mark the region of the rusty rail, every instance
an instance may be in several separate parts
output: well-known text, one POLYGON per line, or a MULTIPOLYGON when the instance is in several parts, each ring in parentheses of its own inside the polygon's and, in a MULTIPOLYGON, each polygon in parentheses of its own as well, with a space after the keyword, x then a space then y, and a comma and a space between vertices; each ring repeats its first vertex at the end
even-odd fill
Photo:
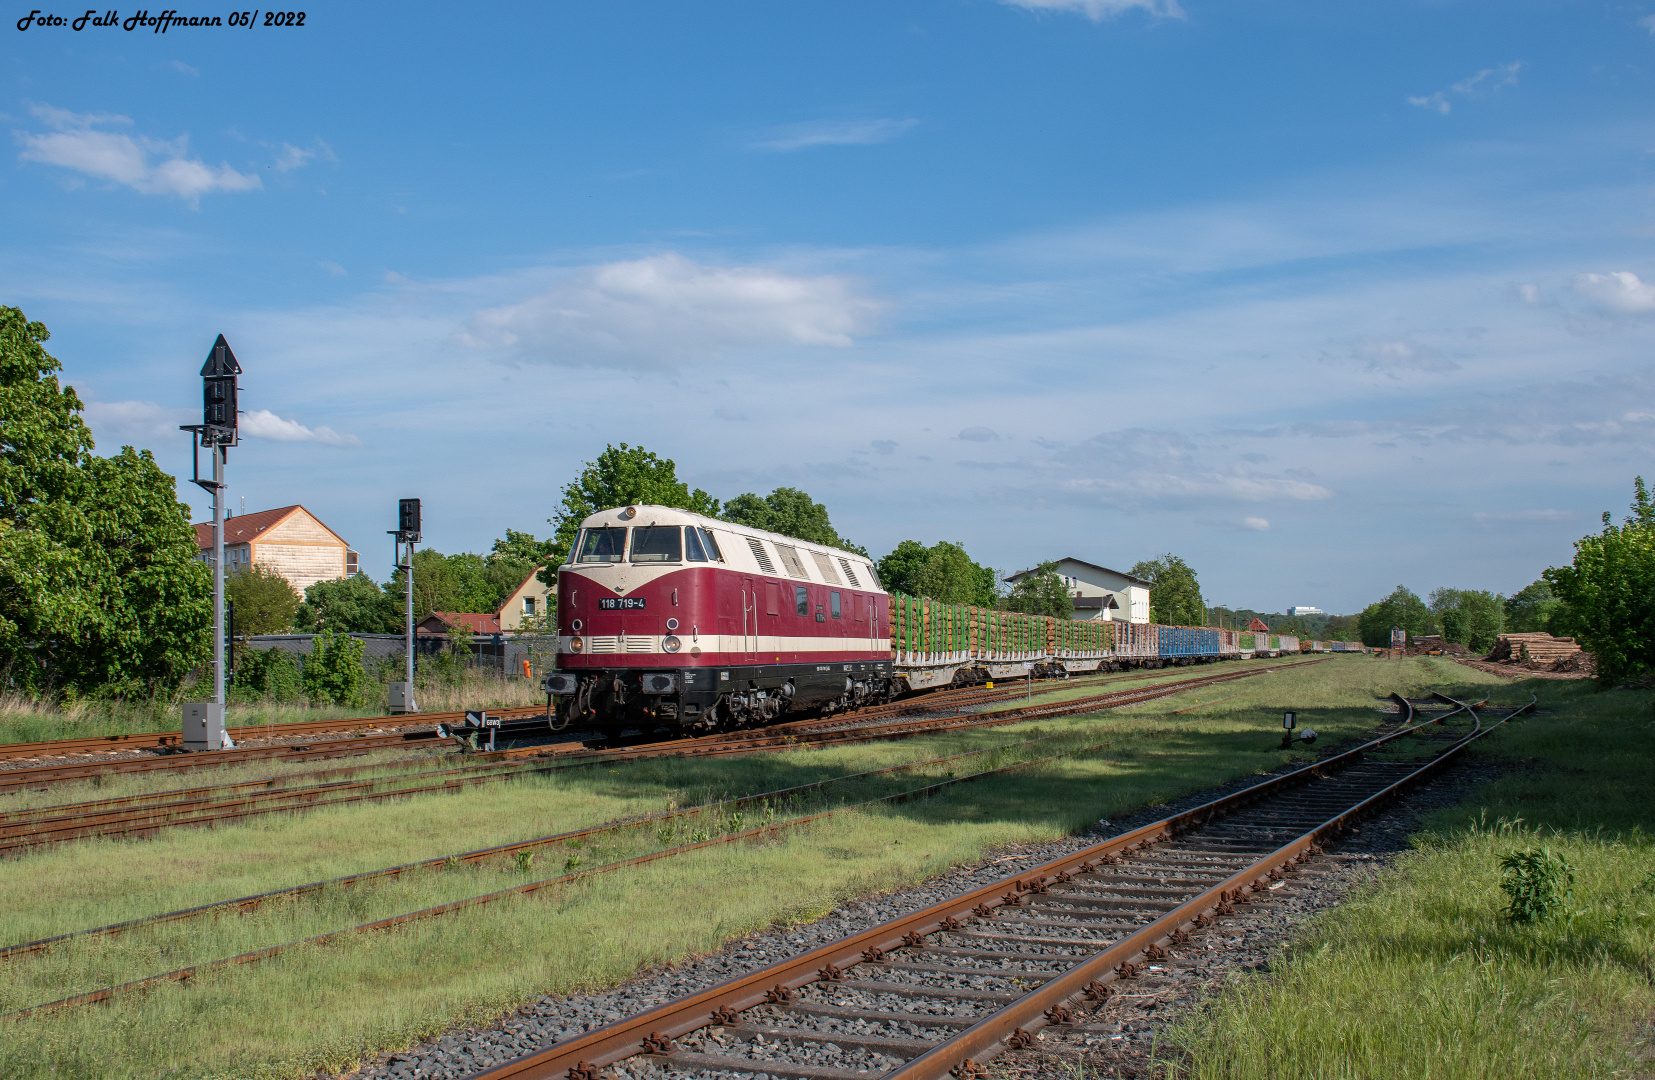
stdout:
MULTIPOLYGON (((958 928, 962 917, 986 915, 1001 906, 1019 904, 1024 895, 1172 837, 1322 775, 1326 770, 1358 762, 1370 751, 1426 725, 1406 723, 1395 731, 1333 757, 1263 782, 1077 852, 708 989, 662 1005, 475 1074, 478 1080, 596 1080, 604 1066, 639 1054, 660 1052, 677 1038, 707 1026, 732 1022, 739 1011, 770 1002, 787 1001, 797 989, 823 979, 838 979, 855 964, 880 961, 886 951, 921 944, 926 935, 958 928)), ((1423 766, 1182 904, 1093 957, 884 1076, 884 1080, 939 1080, 951 1074, 964 1079, 976 1074, 975 1062, 991 1057, 1007 1043, 1067 1015, 1067 1003, 1117 978, 1117 967, 1166 942, 1184 926, 1220 914, 1235 901, 1270 885, 1262 875, 1298 859, 1385 799, 1443 764, 1485 732, 1479 719, 1473 732, 1423 766)), ((1405 720, 1413 718, 1413 706, 1404 700, 1405 720)), ((1532 702, 1502 719, 1500 723, 1532 707, 1532 702)), ((766 1071, 763 1062, 753 1062, 753 1071, 766 1071)))

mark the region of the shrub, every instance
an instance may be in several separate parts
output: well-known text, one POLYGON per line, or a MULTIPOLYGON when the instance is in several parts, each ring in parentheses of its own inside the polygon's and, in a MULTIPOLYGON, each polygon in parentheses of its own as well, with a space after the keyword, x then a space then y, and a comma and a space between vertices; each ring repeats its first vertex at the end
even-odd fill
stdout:
POLYGON ((342 706, 352 707, 364 704, 367 676, 363 663, 364 644, 356 638, 327 631, 314 638, 312 653, 303 667, 301 682, 306 695, 314 703, 329 702, 342 706))
POLYGON ((257 650, 243 647, 238 652, 232 692, 236 698, 246 700, 268 699, 284 703, 296 700, 301 694, 301 677, 299 667, 293 654, 281 649, 257 650))
POLYGON ((1514 923, 1533 923, 1547 918, 1572 896, 1573 868, 1560 856, 1543 846, 1541 848, 1509 853, 1500 857, 1500 885, 1511 901, 1503 913, 1514 923))

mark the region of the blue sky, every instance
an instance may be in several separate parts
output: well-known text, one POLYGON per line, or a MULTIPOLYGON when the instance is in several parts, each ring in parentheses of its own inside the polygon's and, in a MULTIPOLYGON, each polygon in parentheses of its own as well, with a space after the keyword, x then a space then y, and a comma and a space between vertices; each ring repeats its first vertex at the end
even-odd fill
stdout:
POLYGON ((1655 445, 1655 2, 1057 0, 780 4, 318 5, 298 28, 15 28, 34 1, 6 13, 0 116, 13 140, 0 179, 0 299, 45 322, 104 453, 134 443, 186 477, 200 361, 221 331, 242 359, 246 439, 231 459, 231 506, 308 505, 386 575, 396 498, 423 497, 428 541, 442 550, 483 550, 509 526, 543 535, 562 486, 609 442, 639 443, 677 461, 681 476, 719 496, 798 485, 828 505, 838 528, 879 555, 903 539, 952 539, 1007 572, 1063 554, 1118 567, 1170 550, 1196 566, 1210 602, 1279 610, 1296 603, 1353 612, 1399 583, 1514 591, 1560 561, 1606 508, 1622 513, 1655 445))

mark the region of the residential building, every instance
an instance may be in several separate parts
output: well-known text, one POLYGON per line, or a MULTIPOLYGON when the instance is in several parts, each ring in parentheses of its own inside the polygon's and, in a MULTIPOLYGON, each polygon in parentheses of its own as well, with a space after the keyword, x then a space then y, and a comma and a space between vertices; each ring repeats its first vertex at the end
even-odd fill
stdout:
POLYGON ((1316 607, 1308 606, 1295 606, 1290 609, 1289 614, 1294 617, 1301 616, 1323 615, 1327 614, 1324 610, 1316 607))
MULTIPOLYGON (((272 510, 236 515, 226 519, 224 526, 225 573, 232 573, 254 563, 283 575, 301 595, 310 584, 350 576, 357 572, 357 553, 339 536, 300 504, 272 510)), ((200 559, 210 563, 213 549, 213 527, 210 522, 194 524, 200 559)))
MULTIPOLYGON (((1057 561, 1056 573, 1062 578, 1071 596, 1074 618, 1078 620, 1105 620, 1150 623, 1150 581, 1071 557, 1066 557, 1057 561)), ((1006 582, 1015 583, 1036 572, 1032 568, 1007 577, 1006 582)))
POLYGON ((1269 626, 1260 619, 1255 617, 1248 624, 1246 628, 1247 632, 1268 634, 1270 630, 1269 626))
POLYGON ((540 581, 538 577, 540 568, 536 568, 516 589, 505 598, 496 615, 501 629, 508 631, 523 629, 526 622, 546 615, 552 609, 555 587, 540 581))

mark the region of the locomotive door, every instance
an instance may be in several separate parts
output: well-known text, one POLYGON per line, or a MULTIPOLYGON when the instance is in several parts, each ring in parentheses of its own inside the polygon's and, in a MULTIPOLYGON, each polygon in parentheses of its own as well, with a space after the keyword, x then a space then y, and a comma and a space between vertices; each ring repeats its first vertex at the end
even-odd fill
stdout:
POLYGON ((757 588, 753 579, 744 577, 742 593, 743 617, 740 649, 744 662, 756 662, 757 646, 759 604, 757 588))

